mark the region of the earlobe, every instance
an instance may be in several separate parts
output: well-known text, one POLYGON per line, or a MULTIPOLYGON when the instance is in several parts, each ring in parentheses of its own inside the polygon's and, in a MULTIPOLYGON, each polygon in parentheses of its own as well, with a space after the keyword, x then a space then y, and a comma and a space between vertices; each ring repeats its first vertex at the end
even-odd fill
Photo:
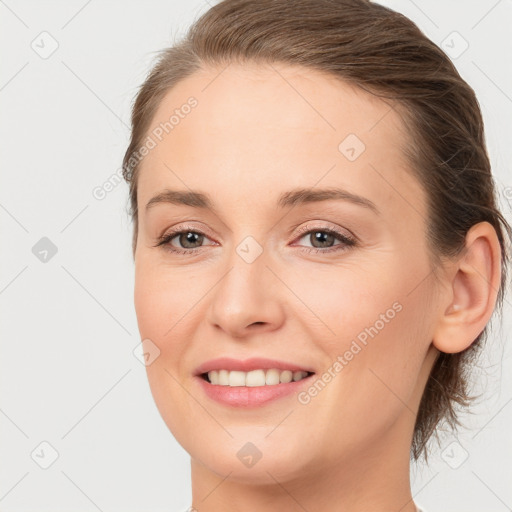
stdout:
POLYGON ((441 313, 433 338, 433 344, 439 351, 447 353, 458 353, 468 348, 481 333, 489 321, 495 308, 501 277, 501 247, 494 228, 489 222, 481 222, 471 227, 466 236, 466 250, 460 258, 453 263, 453 269, 449 272, 450 278, 445 288, 448 305, 441 313))

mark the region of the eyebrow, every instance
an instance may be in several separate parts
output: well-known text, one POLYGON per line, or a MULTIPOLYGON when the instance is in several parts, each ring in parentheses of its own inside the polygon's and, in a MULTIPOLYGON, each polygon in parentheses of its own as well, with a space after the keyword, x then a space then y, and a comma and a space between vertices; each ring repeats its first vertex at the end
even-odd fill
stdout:
MULTIPOLYGON (((367 198, 354 194, 346 190, 339 188, 326 188, 322 189, 304 188, 299 188, 281 194, 278 199, 277 205, 281 208, 330 200, 337 200, 346 201, 369 209, 379 216, 380 212, 375 204, 367 198)), ((166 203, 189 206, 200 209, 208 209, 215 211, 213 203, 209 195, 195 191, 186 191, 165 189, 150 199, 146 206, 146 211, 157 204, 166 203)))

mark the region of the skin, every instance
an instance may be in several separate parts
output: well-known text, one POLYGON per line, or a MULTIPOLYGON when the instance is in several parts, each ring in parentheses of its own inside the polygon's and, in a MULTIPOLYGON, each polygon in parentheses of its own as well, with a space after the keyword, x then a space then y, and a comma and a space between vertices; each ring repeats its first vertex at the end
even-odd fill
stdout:
POLYGON ((138 182, 139 229, 135 257, 135 305, 141 339, 149 339, 160 349, 160 356, 146 368, 154 400, 169 429, 191 457, 193 506, 202 512, 246 510, 414 512, 409 479, 409 451, 420 398, 438 351, 455 352, 466 349, 487 324, 494 308, 500 275, 499 243, 489 223, 477 224, 468 234, 465 256, 444 264, 439 281, 432 275, 425 237, 427 221, 425 192, 412 175, 401 148, 409 142, 400 116, 388 103, 317 71, 282 65, 230 65, 226 68, 206 68, 179 82, 161 101, 148 134, 193 95, 199 103, 143 160, 138 182), (210 400, 192 374, 199 364, 217 357, 270 357, 313 367, 318 378, 350 347, 353 340, 397 303, 402 308, 307 405, 299 402, 296 393, 258 408, 240 410, 210 400), (280 209, 276 204, 279 194, 298 187, 339 187, 373 201, 380 213, 344 200, 331 200, 280 209), (165 188, 198 191, 211 195, 215 210, 160 202, 146 211, 147 201, 165 188), (177 236, 172 241, 173 248, 202 247, 194 254, 175 254, 158 244, 158 237, 184 224, 206 236, 194 245, 177 236), (347 246, 335 237, 322 246, 310 235, 297 232, 306 225, 319 231, 327 227, 357 238, 356 246, 347 246), (337 147, 350 132, 364 142, 366 149, 352 162, 337 147), (262 254, 248 264, 235 249, 249 235, 261 246, 262 254), (249 441, 261 451, 263 457, 249 469, 235 455, 249 441))

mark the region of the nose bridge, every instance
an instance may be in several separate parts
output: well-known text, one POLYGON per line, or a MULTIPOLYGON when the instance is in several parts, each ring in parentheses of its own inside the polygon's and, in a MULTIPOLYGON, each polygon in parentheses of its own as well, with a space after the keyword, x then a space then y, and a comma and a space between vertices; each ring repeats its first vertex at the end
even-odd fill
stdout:
POLYGON ((270 254, 266 248, 251 235, 247 235, 237 244, 233 244, 229 253, 226 257, 226 271, 214 290, 210 312, 210 321, 234 335, 241 335, 246 328, 255 323, 262 323, 275 326, 282 312, 276 287, 276 278, 267 267, 270 263, 270 254))
MULTIPOLYGON (((266 267, 269 259, 267 252, 264 248, 253 236, 249 235, 244 237, 241 242, 233 246, 227 258, 227 263, 229 270, 223 281, 219 283, 223 293, 228 296, 223 299, 234 300, 238 305, 241 310, 243 306, 248 307, 250 302, 257 301, 263 299, 265 294, 269 287, 268 276, 269 271, 266 267)), ((237 309, 232 303, 233 312, 237 309)))

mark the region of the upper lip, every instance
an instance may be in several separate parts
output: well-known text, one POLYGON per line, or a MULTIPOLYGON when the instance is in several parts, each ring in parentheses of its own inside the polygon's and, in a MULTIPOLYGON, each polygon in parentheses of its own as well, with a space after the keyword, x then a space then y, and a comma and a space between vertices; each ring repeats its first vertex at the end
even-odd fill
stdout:
POLYGON ((241 360, 227 357, 223 357, 206 361, 196 368, 195 373, 197 376, 213 370, 221 370, 221 369, 247 372, 252 370, 261 369, 274 369, 296 371, 305 371, 314 373, 310 367, 300 364, 279 360, 264 358, 252 358, 241 360))

